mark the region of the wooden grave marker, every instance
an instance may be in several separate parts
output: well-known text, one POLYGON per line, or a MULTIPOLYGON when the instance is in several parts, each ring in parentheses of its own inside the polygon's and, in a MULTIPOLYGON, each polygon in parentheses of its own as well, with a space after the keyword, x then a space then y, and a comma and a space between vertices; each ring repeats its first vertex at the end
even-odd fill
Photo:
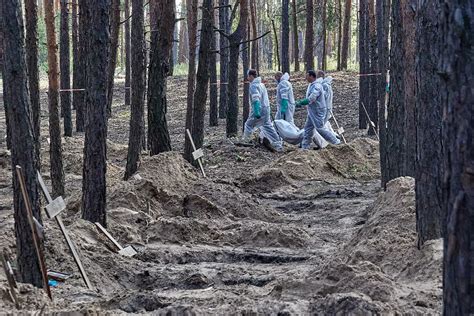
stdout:
POLYGON ((124 248, 120 245, 117 241, 100 223, 96 222, 95 224, 102 233, 118 248, 118 252, 119 254, 127 257, 131 257, 137 254, 137 252, 132 246, 128 246, 124 248))
POLYGON ((204 177, 207 177, 203 167, 202 160, 204 154, 202 150, 202 148, 196 149, 192 136, 189 130, 190 129, 186 129, 187 134, 193 149, 194 150, 192 154, 193 155, 193 159, 198 161, 199 166, 204 177))

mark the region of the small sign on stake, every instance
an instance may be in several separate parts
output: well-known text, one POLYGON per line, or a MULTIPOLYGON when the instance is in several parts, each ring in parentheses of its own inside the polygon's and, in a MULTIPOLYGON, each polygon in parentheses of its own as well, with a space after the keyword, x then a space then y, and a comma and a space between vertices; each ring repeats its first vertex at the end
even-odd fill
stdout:
POLYGON ((124 248, 120 245, 117 241, 100 223, 96 222, 95 224, 102 233, 118 248, 118 252, 119 254, 124 256, 131 257, 137 254, 137 252, 132 246, 128 246, 124 248))
POLYGON ((204 154, 201 148, 198 149, 197 150, 195 145, 191 134, 189 130, 190 129, 186 129, 187 134, 193 149, 194 150, 192 154, 193 155, 193 159, 198 161, 199 166, 204 177, 206 177, 206 174, 203 167, 202 160, 204 154))

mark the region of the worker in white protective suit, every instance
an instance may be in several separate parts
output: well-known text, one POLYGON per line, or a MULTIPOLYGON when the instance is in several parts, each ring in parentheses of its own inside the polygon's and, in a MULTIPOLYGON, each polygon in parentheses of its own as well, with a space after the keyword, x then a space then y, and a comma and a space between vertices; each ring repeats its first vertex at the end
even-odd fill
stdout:
POLYGON ((251 108, 249 116, 244 126, 243 140, 248 140, 257 127, 263 136, 264 137, 269 140, 271 146, 277 151, 282 151, 282 142, 272 123, 270 114, 271 112, 267 89, 263 83, 261 77, 259 77, 256 70, 250 69, 247 74, 247 80, 250 82, 249 93, 251 101, 251 108))
POLYGON ((330 113, 326 102, 325 93, 323 85, 324 76, 324 72, 318 72, 318 75, 314 70, 309 70, 306 77, 309 84, 306 94, 306 98, 297 102, 295 106, 302 106, 307 105, 308 116, 304 128, 303 139, 301 145, 303 149, 308 149, 310 148, 315 129, 322 137, 325 140, 331 144, 335 145, 340 144, 340 141, 335 133, 325 127, 325 126, 329 119, 330 113))
POLYGON ((294 125, 295 102, 292 85, 289 80, 290 77, 288 73, 276 72, 275 77, 274 77, 278 84, 276 92, 277 111, 275 117, 276 120, 284 120, 294 125))

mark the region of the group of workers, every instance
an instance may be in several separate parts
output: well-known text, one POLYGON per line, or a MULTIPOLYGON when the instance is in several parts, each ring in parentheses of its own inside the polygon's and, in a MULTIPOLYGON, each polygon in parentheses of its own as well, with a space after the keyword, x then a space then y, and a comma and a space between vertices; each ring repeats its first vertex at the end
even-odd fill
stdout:
MULTIPOLYGON (((277 110, 275 117, 275 123, 284 120, 291 126, 299 131, 294 122, 293 115, 294 117, 295 108, 307 106, 307 117, 304 129, 300 134, 301 136, 297 141, 302 149, 310 149, 313 139, 316 134, 328 143, 335 145, 340 144, 339 136, 333 130, 329 122, 332 112, 332 103, 333 93, 331 83, 333 78, 325 76, 324 71, 319 71, 309 70, 306 75, 306 79, 309 84, 304 98, 296 102, 288 73, 283 74, 280 72, 275 73, 275 79, 278 83, 276 94, 277 110)), ((277 124, 273 124, 271 117, 271 111, 267 89, 262 81, 256 70, 250 69, 247 73, 247 79, 250 83, 249 91, 251 103, 251 108, 249 116, 245 123, 244 130, 243 139, 247 141, 255 130, 259 128, 261 137, 268 139, 272 147, 277 151, 283 151, 282 140, 286 140, 282 132, 278 133, 277 124)))

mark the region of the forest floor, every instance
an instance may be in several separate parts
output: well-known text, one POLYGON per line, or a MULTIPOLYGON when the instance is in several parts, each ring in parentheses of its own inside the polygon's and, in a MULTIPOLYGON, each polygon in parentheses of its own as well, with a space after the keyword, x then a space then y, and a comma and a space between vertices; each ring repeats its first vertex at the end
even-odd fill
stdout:
MULTIPOLYGON (((118 79, 114 95, 113 117, 109 121, 107 182, 108 230, 123 245, 133 245, 139 252, 134 258, 120 256, 93 224, 80 219, 83 135, 77 134, 63 141, 67 209, 61 215, 72 238, 79 250, 86 270, 96 290, 89 290, 85 287, 56 223, 43 216, 45 228, 45 254, 48 268, 73 275, 52 289, 54 301, 50 302, 42 290, 21 283, 19 296, 22 311, 43 311, 47 313, 77 311, 91 313, 148 313, 181 315, 204 314, 278 315, 337 314, 441 314, 441 278, 442 244, 440 240, 429 242, 418 250, 415 223, 414 182, 412 178, 400 178, 390 182, 385 193, 380 190, 378 143, 357 128, 358 78, 353 73, 334 73, 334 113, 345 129, 349 145, 330 146, 322 150, 301 151, 296 146, 286 145, 283 153, 272 153, 261 146, 239 147, 225 138, 225 120, 220 120, 218 127, 206 127, 204 144, 206 179, 182 158, 186 101, 186 77, 169 78, 169 128, 174 151, 152 157, 143 154, 137 177, 122 181, 126 160, 130 109, 123 103, 124 83, 118 79)), ((0 247, 15 253, 10 160, 4 139, 5 119, 2 111, 0 125, 0 247)), ((43 176, 49 186, 49 157, 47 141, 47 94, 42 90, 42 154, 43 176)), ((2 269, 0 273, 0 313, 15 313, 15 307, 6 294, 7 283, 2 269)), ((301 73, 294 79, 295 97, 301 98, 307 89, 301 73)), ((295 116, 297 125, 303 126, 306 110, 298 110, 295 116)), ((267 85, 273 101, 276 84, 271 80, 267 85)))

